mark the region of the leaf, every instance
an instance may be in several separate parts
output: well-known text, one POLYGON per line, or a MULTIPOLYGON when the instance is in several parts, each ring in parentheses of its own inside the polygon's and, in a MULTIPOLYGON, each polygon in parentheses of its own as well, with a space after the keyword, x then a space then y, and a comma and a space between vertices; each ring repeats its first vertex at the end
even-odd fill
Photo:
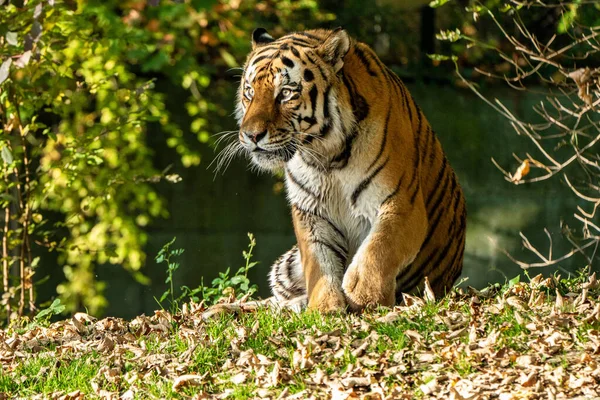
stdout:
POLYGON ((237 275, 235 276, 233 276, 230 281, 232 285, 237 285, 247 280, 247 278, 243 276, 237 275))
POLYGON ((443 55, 439 54, 427 54, 427 56, 431 59, 435 61, 444 61, 448 60, 457 61, 458 59, 458 57, 454 55, 450 56, 443 55))
POLYGON ((441 40, 452 42, 455 42, 461 39, 461 33, 459 29, 458 28, 454 30, 446 30, 440 31, 440 33, 436 35, 436 39, 441 40))
POLYGON ((434 0, 430 2, 429 5, 432 8, 437 8, 442 6, 450 1, 451 0, 434 0))
POLYGON ((525 159, 522 163, 517 170, 514 175, 510 178, 511 182, 515 183, 521 181, 523 177, 527 175, 530 171, 530 164, 529 160, 525 159))
POLYGON ((8 78, 11 64, 12 64, 12 60, 13 59, 9 58, 8 59, 4 61, 0 67, 0 84, 2 83, 8 78))
POLYGON ((11 31, 7 32, 5 36, 6 38, 6 40, 9 45, 16 46, 18 45, 18 36, 17 32, 9 32, 11 31))
POLYGON ((32 53, 31 50, 27 50, 29 51, 24 52, 15 63, 15 66, 19 68, 23 68, 24 67, 29 63, 31 56, 32 53))
POLYGON ((39 18, 42 13, 42 7, 43 7, 42 3, 39 3, 35 8, 34 10, 33 17, 35 19, 39 18))
POLYGON ((10 150, 7 146, 4 146, 1 151, 1 156, 5 164, 10 164, 13 162, 13 158, 12 154, 10 150))
POLYGON ((233 68, 238 66, 238 63, 233 55, 222 48, 220 51, 221 56, 227 65, 228 67, 233 68))
POLYGON ((33 45, 38 42, 41 36, 42 30, 42 26, 40 22, 36 20, 36 21, 33 22, 32 27, 30 31, 25 37, 24 49, 25 51, 33 49, 33 45))

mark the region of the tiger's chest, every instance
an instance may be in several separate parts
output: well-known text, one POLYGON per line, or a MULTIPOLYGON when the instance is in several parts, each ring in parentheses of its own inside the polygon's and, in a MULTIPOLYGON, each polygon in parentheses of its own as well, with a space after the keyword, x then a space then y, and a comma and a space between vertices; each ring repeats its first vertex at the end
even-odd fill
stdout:
POLYGON ((350 169, 338 170, 332 170, 324 172, 307 165, 300 158, 295 158, 288 163, 286 170, 286 182, 287 196, 290 204, 312 212, 315 212, 331 221, 343 232, 347 239, 350 251, 354 253, 369 233, 376 219, 379 204, 378 200, 380 189, 377 185, 373 185, 361 195, 358 200, 353 201, 353 195, 363 178, 360 174, 352 173, 350 169))

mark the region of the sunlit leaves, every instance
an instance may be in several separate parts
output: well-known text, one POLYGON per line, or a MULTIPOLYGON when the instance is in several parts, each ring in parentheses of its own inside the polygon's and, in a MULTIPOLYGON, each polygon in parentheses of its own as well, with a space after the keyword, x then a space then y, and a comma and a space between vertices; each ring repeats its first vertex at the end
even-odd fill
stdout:
POLYGON ((4 61, 0 67, 0 84, 1 84, 8 78, 11 64, 12 64, 12 60, 13 59, 9 58, 4 61))
POLYGON ((9 45, 16 46, 18 45, 18 34, 15 32, 10 32, 10 31, 5 34, 6 41, 9 45))
MULTIPOLYGON (((11 164, 2 177, 14 181, 13 186, 0 194, 0 203, 5 207, 18 200, 17 186, 30 197, 25 201, 32 204, 31 215, 12 215, 20 230, 22 221, 28 220, 29 231, 41 250, 57 251, 66 281, 57 288, 66 310, 71 311, 83 305, 91 312, 99 313, 106 304, 103 294, 104 285, 96 281, 96 269, 98 264, 115 264, 128 270, 139 281, 146 281, 140 271, 147 260, 143 250, 147 237, 142 229, 154 219, 167 215, 165 204, 153 186, 158 181, 177 183, 181 178, 173 170, 169 175, 154 168, 151 149, 146 138, 151 136, 154 145, 173 148, 174 163, 179 168, 199 165, 201 161, 198 142, 209 142, 212 133, 231 128, 234 121, 230 117, 233 88, 223 77, 228 69, 240 65, 249 47, 248 34, 260 18, 288 30, 296 30, 298 11, 308 20, 322 20, 315 0, 260 5, 260 17, 246 18, 259 9, 256 0, 239 2, 153 0, 70 2, 31 0, 18 9, 12 1, 0 13, 2 32, 0 39, 0 101, 4 108, 0 114, 0 123, 11 136, 10 148, 5 140, 0 145, 2 164, 11 164), (36 167, 29 170, 30 186, 25 190, 24 154, 36 167), (193 118, 171 118, 171 112, 187 112, 193 118)), ((20 234, 11 250, 18 254, 23 241, 20 234)))
POLYGON ((429 6, 433 8, 437 8, 442 6, 450 1, 451 0, 434 0, 429 3, 429 6))
POLYGON ((1 157, 5 164, 10 164, 13 162, 13 158, 12 153, 8 147, 9 146, 4 145, 1 150, 1 157))
POLYGON ((437 35, 436 33, 436 37, 438 40, 442 40, 452 42, 458 41, 461 37, 461 33, 459 29, 458 28, 454 30, 450 30, 440 31, 437 35))

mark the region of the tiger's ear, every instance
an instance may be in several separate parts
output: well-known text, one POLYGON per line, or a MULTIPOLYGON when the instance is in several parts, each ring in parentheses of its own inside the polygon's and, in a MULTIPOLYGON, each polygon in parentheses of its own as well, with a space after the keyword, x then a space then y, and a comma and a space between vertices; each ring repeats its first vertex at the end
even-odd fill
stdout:
POLYGON ((323 60, 331 64, 336 72, 340 70, 343 66, 343 60, 350 48, 351 42, 350 38, 346 31, 339 27, 331 32, 331 33, 319 47, 317 52, 323 60))
POLYGON ((266 29, 262 28, 257 28, 253 31, 252 36, 252 49, 254 49, 258 46, 266 44, 274 41, 273 37, 267 33, 266 29))

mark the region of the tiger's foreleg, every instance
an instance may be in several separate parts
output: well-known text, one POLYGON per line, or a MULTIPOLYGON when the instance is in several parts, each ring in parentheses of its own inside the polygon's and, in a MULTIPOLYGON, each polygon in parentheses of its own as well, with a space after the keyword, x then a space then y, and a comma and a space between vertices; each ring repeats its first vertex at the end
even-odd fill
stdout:
POLYGON ((417 196, 414 206, 401 195, 397 195, 381 205, 375 222, 369 234, 360 246, 345 274, 343 280, 343 289, 350 308, 356 310, 362 309, 369 305, 378 305, 393 306, 395 302, 396 276, 414 260, 425 238, 427 227, 427 218, 421 195, 417 196))
POLYGON ((308 300, 308 308, 318 310, 322 312, 330 312, 343 310, 347 306, 342 289, 342 281, 348 253, 346 241, 342 233, 325 216, 293 206, 292 211, 294 227, 300 252, 308 300))

